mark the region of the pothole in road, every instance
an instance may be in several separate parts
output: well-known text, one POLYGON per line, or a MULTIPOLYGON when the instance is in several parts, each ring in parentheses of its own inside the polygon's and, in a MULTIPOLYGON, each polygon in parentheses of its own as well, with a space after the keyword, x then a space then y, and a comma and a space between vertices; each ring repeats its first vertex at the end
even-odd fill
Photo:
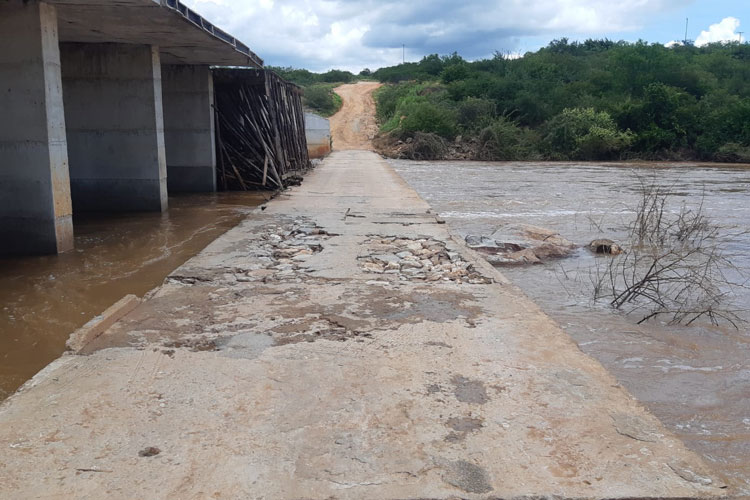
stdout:
MULTIPOLYGON (((243 252, 243 262, 231 269, 221 268, 218 276, 231 275, 236 282, 255 282, 270 283, 282 281, 302 281, 305 273, 305 261, 311 256, 323 251, 323 242, 337 235, 326 231, 321 227, 307 220, 301 218, 288 223, 266 225, 258 229, 251 240, 238 243, 226 251, 231 252, 243 252)), ((217 281, 217 272, 206 275, 191 272, 190 267, 183 266, 184 275, 175 273, 168 277, 168 282, 189 285, 217 281)))
POLYGON ((445 243, 433 238, 404 238, 393 236, 374 236, 364 242, 368 245, 369 254, 358 258, 361 267, 366 273, 398 275, 400 280, 405 281, 447 282, 477 284, 487 284, 492 283, 492 279, 483 275, 476 270, 472 264, 463 259, 459 253, 448 250, 445 243))

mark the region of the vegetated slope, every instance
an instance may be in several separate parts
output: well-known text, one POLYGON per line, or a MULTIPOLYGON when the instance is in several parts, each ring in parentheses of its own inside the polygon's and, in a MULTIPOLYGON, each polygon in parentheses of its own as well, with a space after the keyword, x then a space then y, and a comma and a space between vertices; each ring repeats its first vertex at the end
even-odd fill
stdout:
POLYGON ((331 70, 325 73, 314 73, 304 69, 273 67, 265 67, 275 72, 285 79, 302 87, 303 91, 303 104, 305 108, 323 116, 328 117, 338 112, 342 105, 342 99, 332 90, 341 84, 354 82, 356 78, 351 72, 339 70, 331 70))
POLYGON ((343 85, 334 90, 343 98, 343 106, 340 111, 330 118, 331 132, 333 140, 333 149, 338 150, 349 150, 353 149, 366 150, 372 150, 372 140, 379 130, 375 116, 375 105, 373 101, 372 92, 382 85, 376 82, 358 82, 360 83, 343 85))
POLYGON ((455 53, 449 56, 429 55, 420 61, 377 70, 372 76, 389 85, 376 92, 377 114, 385 135, 378 143, 384 152, 406 157, 426 158, 452 156, 505 160, 519 159, 586 160, 629 159, 694 159, 720 161, 750 161, 750 44, 712 44, 704 47, 680 46, 669 48, 656 44, 588 40, 581 43, 556 40, 536 52, 513 59, 498 53, 491 59, 468 62, 455 53))

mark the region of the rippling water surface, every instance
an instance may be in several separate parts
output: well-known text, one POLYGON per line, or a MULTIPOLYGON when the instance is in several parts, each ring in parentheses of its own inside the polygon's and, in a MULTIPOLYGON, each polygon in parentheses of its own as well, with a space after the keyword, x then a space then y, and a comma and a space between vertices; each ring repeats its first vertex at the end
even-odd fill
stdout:
MULTIPOLYGON (((574 338, 582 350, 600 361, 620 382, 691 448, 702 455, 739 494, 750 495, 750 329, 746 323, 739 327, 671 326, 655 322, 637 326, 636 319, 610 310, 605 305, 592 303, 591 275, 604 258, 580 249, 573 257, 533 266, 502 268, 502 272, 534 300, 574 338)), ((624 225, 631 219, 639 196, 639 178, 654 179, 674 192, 676 205, 703 203, 707 214, 731 234, 750 230, 750 166, 653 164, 623 165, 527 163, 431 162, 390 161, 395 168, 459 234, 493 235, 498 240, 515 237, 511 228, 515 224, 529 224, 554 229, 568 239, 583 245, 596 238, 625 239, 624 225)), ((750 233, 730 238, 725 244, 727 253, 736 265, 750 271, 750 233)), ((735 305, 750 309, 750 291, 744 289, 732 298, 735 305)))
POLYGON ((201 250, 218 236, 240 222, 251 209, 264 201, 263 195, 254 193, 222 193, 218 194, 170 197, 168 212, 109 215, 103 214, 75 216, 75 251, 57 256, 0 259, 0 402, 42 368, 62 354, 69 334, 127 294, 142 295, 160 284, 169 273, 201 250))

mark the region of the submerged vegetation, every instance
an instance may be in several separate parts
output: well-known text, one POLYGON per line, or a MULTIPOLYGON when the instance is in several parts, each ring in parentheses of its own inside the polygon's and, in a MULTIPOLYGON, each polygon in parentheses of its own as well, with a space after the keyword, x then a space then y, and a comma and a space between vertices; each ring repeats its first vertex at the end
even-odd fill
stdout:
POLYGON ((418 133, 435 135, 445 141, 464 144, 469 157, 488 160, 544 159, 556 160, 679 159, 726 161, 750 161, 750 45, 736 43, 667 47, 657 44, 588 40, 581 43, 561 39, 520 58, 509 58, 499 53, 490 59, 468 62, 456 53, 448 56, 429 55, 417 63, 408 63, 372 71, 372 77, 388 84, 376 93, 377 114, 384 134, 400 144, 418 133))
POLYGON ((726 229, 706 215, 702 200, 692 206, 685 204, 678 208, 674 206, 674 188, 659 185, 655 179, 649 180, 639 177, 640 199, 635 211, 635 217, 628 226, 628 238, 625 249, 605 266, 597 268, 592 280, 595 300, 607 300, 612 307, 641 315, 640 323, 659 317, 673 324, 691 324, 703 317, 715 325, 725 322, 737 328, 744 322, 743 316, 748 310, 734 307, 731 300, 741 288, 747 288, 748 279, 744 271, 735 266, 727 254, 727 242, 740 234, 729 234, 726 229))

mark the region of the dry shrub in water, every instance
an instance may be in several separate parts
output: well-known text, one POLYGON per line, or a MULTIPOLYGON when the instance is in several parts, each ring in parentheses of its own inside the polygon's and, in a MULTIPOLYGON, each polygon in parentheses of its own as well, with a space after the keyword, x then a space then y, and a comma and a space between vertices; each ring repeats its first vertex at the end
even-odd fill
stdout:
POLYGON ((641 315, 640 323, 659 316, 667 317, 670 323, 688 325, 704 317, 716 325, 724 321, 736 327, 744 320, 738 315, 743 311, 730 309, 727 299, 738 289, 747 285, 729 280, 727 273, 729 269, 742 274, 725 255, 723 242, 726 236, 719 226, 705 215, 703 201, 691 208, 684 203, 679 210, 671 210, 670 203, 673 197, 672 189, 640 177, 640 196, 635 218, 629 227, 629 239, 625 250, 620 256, 612 258, 606 266, 597 268, 593 281, 595 299, 608 300, 613 307, 641 315))
POLYGON ((437 135, 432 133, 415 132, 411 141, 405 151, 405 155, 410 159, 415 160, 438 160, 444 158, 447 151, 448 147, 444 139, 437 135))

